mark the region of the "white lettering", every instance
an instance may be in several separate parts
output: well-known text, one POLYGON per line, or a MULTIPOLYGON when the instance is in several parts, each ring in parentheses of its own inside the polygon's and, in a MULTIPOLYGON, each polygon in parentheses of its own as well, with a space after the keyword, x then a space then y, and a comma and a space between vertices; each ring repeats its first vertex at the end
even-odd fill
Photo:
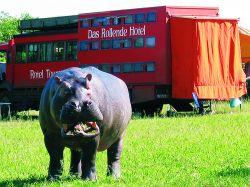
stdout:
POLYGON ((39 71, 30 70, 30 79, 43 79, 44 77, 43 70, 39 71))
POLYGON ((137 27, 131 26, 130 29, 130 36, 142 36, 146 34, 146 26, 145 25, 142 27, 137 27))
POLYGON ((88 30, 88 39, 97 38, 99 38, 99 31, 96 31, 88 30))

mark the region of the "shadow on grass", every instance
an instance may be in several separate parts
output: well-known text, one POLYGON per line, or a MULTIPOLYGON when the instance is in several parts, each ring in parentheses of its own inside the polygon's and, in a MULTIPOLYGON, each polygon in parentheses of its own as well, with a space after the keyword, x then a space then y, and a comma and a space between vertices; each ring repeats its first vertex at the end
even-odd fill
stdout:
POLYGON ((244 167, 243 168, 231 169, 229 168, 218 173, 217 175, 221 177, 249 177, 250 175, 250 168, 244 167))
POLYGON ((73 176, 62 177, 61 179, 52 181, 47 180, 47 177, 30 176, 29 178, 23 179, 19 179, 19 178, 11 180, 11 179, 8 180, 4 180, 0 181, 0 187, 5 186, 3 187, 14 186, 22 187, 26 186, 35 185, 44 184, 41 186, 46 186, 50 184, 50 183, 67 182, 78 180, 80 179, 80 178, 73 176))
POLYGON ((27 186, 32 184, 43 183, 41 182, 46 182, 46 177, 40 177, 32 176, 26 179, 17 179, 19 178, 15 179, 11 180, 12 179, 0 181, 0 186, 21 186, 19 187, 27 186))

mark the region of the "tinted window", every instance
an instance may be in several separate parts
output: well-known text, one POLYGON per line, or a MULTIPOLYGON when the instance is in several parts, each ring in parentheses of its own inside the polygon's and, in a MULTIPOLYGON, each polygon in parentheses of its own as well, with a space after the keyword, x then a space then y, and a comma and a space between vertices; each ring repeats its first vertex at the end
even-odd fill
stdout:
POLYGON ((96 50, 99 49, 99 41, 92 41, 91 44, 91 48, 92 50, 96 50))
POLYGON ((86 41, 81 41, 80 44, 80 50, 82 51, 90 49, 89 48, 89 43, 86 41))
POLYGON ((113 45, 111 46, 115 49, 122 47, 121 46, 121 41, 119 40, 113 40, 113 45))
POLYGON ((136 48, 143 47, 144 46, 144 42, 143 38, 136 38, 135 41, 134 45, 136 48))
POLYGON ((117 17, 114 17, 113 19, 113 23, 114 25, 118 25, 121 24, 121 18, 117 17))
POLYGON ((102 26, 103 24, 103 26, 107 26, 110 25, 110 18, 103 18, 102 26))
POLYGON ((144 71, 143 67, 143 63, 138 63, 134 64, 134 71, 137 72, 143 72, 144 71))
POLYGON ((111 48, 111 40, 102 40, 101 43, 101 48, 103 49, 107 49, 111 48))
POLYGON ((147 38, 146 39, 146 47, 155 47, 155 37, 149 37, 147 38))
POLYGON ((147 22, 155 22, 156 20, 156 13, 155 12, 151 12, 147 14, 147 22))
POLYGON ((130 48, 132 44, 132 40, 130 39, 125 39, 124 42, 124 48, 130 48))
POLYGON ((94 18, 92 21, 92 26, 95 27, 99 26, 100 20, 100 18, 94 18))
POLYGON ((135 17, 135 22, 138 23, 143 23, 144 21, 144 14, 142 13, 138 13, 140 14, 136 14, 135 17))
POLYGON ((155 64, 152 62, 148 63, 147 62, 146 69, 147 72, 151 72, 155 71, 155 64))
POLYGON ((46 61, 52 61, 53 55, 53 43, 47 43, 46 46, 46 61))
POLYGON ((123 67, 123 72, 133 72, 133 65, 131 64, 124 64, 123 67))
POLYGON ((86 28, 90 27, 90 23, 89 25, 90 21, 89 19, 84 19, 82 20, 81 21, 81 26, 82 28, 86 28))
POLYGON ((16 48, 16 63, 22 63, 26 62, 27 58, 26 51, 26 45, 17 45, 16 48))
POLYGON ((133 15, 127 15, 125 18, 125 24, 132 24, 133 22, 133 15))
POLYGON ((117 73, 121 72, 121 67, 118 63, 117 65, 113 65, 112 68, 112 73, 117 73))
POLYGON ((64 59, 64 42, 56 42, 54 45, 54 60, 57 61, 64 61, 65 57, 64 59))
POLYGON ((38 44, 29 44, 28 49, 28 61, 31 62, 35 62, 39 61, 39 52, 38 48, 39 50, 38 44))
POLYGON ((109 73, 110 73, 110 65, 108 64, 103 64, 102 67, 102 71, 109 73))
POLYGON ((77 41, 67 41, 66 44, 66 60, 76 60, 77 58, 77 41))
POLYGON ((40 60, 38 60, 42 62, 46 61, 46 43, 42 43, 41 45, 40 43, 40 60))

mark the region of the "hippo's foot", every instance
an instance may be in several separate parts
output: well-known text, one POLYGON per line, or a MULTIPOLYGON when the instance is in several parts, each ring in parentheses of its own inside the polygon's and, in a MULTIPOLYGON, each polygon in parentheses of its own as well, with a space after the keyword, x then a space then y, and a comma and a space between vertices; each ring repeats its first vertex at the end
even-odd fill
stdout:
POLYGON ((46 179, 49 181, 56 181, 61 179, 61 175, 53 175, 49 174, 46 179))
POLYGON ((61 179, 62 171, 62 165, 58 166, 60 167, 54 168, 49 168, 48 177, 47 175, 47 180, 52 181, 60 180, 61 179))
POLYGON ((109 164, 107 171, 107 176, 111 176, 115 179, 119 179, 121 175, 120 167, 119 164, 118 164, 111 166, 109 164))
POLYGON ((96 171, 95 166, 94 168, 88 169, 84 171, 83 170, 82 177, 85 181, 86 180, 96 181, 97 179, 96 171))

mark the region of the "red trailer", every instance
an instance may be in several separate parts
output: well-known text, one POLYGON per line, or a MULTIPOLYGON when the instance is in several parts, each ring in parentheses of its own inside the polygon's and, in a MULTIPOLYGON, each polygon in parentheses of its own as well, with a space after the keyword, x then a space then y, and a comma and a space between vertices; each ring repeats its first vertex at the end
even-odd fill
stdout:
MULTIPOLYGON (((134 109, 139 111, 144 110, 146 113, 151 114, 161 108, 164 103, 171 103, 177 110, 190 109, 189 103, 192 95, 183 98, 173 97, 172 91, 175 85, 173 83, 172 55, 174 52, 172 46, 177 44, 171 42, 172 30, 173 25, 170 21, 174 16, 205 16, 212 19, 218 17, 218 8, 202 7, 170 7, 162 6, 160 7, 155 7, 82 14, 76 16, 36 19, 21 21, 20 26, 22 34, 14 36, 7 46, 2 44, 0 51, 7 51, 8 57, 6 72, 6 79, 2 81, 0 86, 1 100, 10 100, 16 109, 37 108, 41 91, 46 81, 53 73, 72 66, 83 67, 91 65, 122 78, 127 84, 130 92, 131 100, 134 109)), ((178 45, 183 47, 183 53, 188 47, 188 43, 184 44, 180 42, 178 45)), ((239 79, 232 78, 232 84, 234 84, 239 79)), ((179 76, 187 77, 189 72, 179 76)), ((182 27, 183 37, 186 29, 182 27)))

